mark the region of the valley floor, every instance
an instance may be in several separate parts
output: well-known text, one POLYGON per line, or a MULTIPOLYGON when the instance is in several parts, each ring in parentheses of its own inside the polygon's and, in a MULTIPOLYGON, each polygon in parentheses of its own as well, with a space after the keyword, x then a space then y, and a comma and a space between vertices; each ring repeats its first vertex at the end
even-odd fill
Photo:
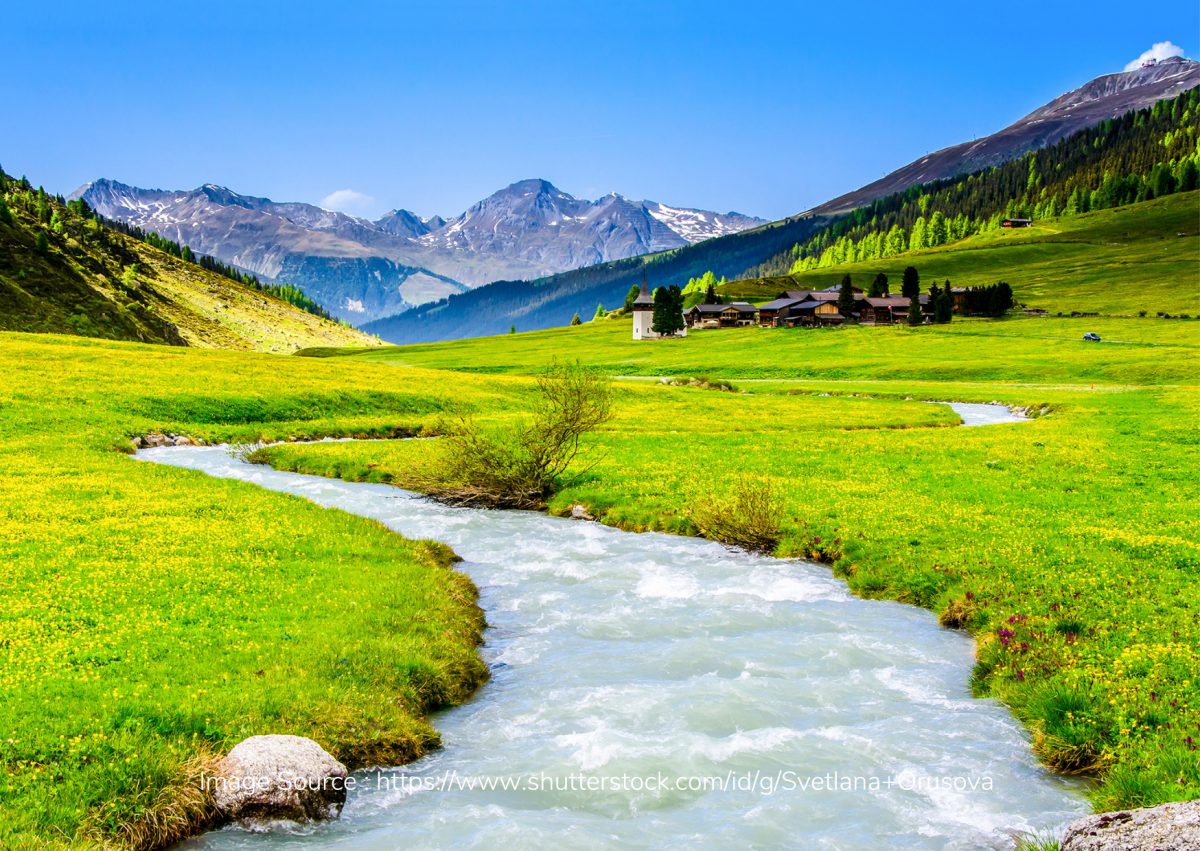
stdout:
MULTIPOLYGON (((609 525, 693 534, 689 511, 698 501, 721 500, 740 476, 769 481, 787 508, 781 555, 824 559, 859 594, 925 605, 973 632, 978 642, 977 693, 998 696, 1028 723, 1039 754, 1053 766, 1101 772, 1098 808, 1200 796, 1194 744, 1200 738, 1197 490, 1198 343, 1192 322, 1112 319, 1086 328, 1128 343, 1084 344, 1079 320, 957 322, 940 328, 707 332, 676 342, 632 344, 622 322, 444 345, 370 350, 351 357, 293 358, 0 333, 0 521, 8 554, 1 572, 0 678, 0 844, 98 840, 146 848, 203 824, 208 812, 181 791, 199 761, 256 732, 310 735, 350 765, 411 760, 438 742, 424 712, 463 700, 486 674, 474 651, 483 625, 471 586, 436 544, 406 541, 376 524, 243 484, 132 462, 121 453, 135 433, 169 431, 236 443, 295 435, 380 435, 423 428, 463 406, 491 424, 513 419, 534 404, 534 374, 553 357, 580 359, 619 376, 711 374, 746 383, 751 396, 631 380, 616 383, 618 415, 590 451, 596 467, 553 499, 556 514, 580 503, 609 525), (953 414, 920 400, 1004 401, 1049 411, 1031 422, 977 429, 955 428, 953 414), (367 659, 346 679, 338 661, 367 659)), ((435 442, 283 445, 269 451, 277 467, 384 482, 435 442)))

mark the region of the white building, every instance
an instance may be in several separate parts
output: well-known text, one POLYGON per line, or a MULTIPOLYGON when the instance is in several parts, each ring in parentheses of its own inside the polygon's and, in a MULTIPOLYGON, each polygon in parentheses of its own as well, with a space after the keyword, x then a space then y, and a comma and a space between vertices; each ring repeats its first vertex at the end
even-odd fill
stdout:
MULTIPOLYGON (((644 273, 639 295, 634 301, 632 306, 633 314, 633 340, 658 339, 662 336, 652 329, 653 320, 654 300, 648 289, 644 273)), ((683 329, 674 336, 687 337, 687 327, 685 322, 683 329)))

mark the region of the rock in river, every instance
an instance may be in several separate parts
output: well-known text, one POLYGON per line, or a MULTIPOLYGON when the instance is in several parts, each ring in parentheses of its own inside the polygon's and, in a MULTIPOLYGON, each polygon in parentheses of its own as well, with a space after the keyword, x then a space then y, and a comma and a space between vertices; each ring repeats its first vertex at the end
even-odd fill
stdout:
POLYGON ((216 763, 211 783, 218 809, 227 817, 249 823, 283 820, 305 822, 338 817, 346 799, 348 771, 345 767, 311 739, 288 735, 259 735, 246 739, 234 747, 226 757, 216 763))

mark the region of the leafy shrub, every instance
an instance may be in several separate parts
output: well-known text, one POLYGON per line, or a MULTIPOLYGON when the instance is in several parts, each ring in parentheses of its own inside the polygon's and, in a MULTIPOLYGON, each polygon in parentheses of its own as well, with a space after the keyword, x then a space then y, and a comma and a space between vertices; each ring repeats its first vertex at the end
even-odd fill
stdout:
POLYGON ((460 413, 456 421, 439 423, 440 448, 431 461, 410 470, 399 479, 402 484, 448 504, 501 508, 540 509, 562 484, 561 480, 582 448, 584 438, 612 418, 610 382, 602 374, 578 363, 560 366, 552 363, 537 380, 539 398, 531 421, 489 430, 477 424, 471 416, 460 413))
POLYGON ((731 494, 719 496, 710 491, 694 502, 688 511, 692 520, 703 536, 726 545, 768 554, 774 552, 782 536, 781 527, 784 513, 781 503, 773 492, 769 479, 741 475, 737 481, 731 494))

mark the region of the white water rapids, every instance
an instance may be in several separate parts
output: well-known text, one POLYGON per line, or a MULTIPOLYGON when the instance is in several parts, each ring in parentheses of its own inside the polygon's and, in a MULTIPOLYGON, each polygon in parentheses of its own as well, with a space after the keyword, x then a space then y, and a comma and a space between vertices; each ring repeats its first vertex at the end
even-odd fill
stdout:
POLYGON ((142 450, 137 457, 286 491, 381 522, 405 536, 443 540, 466 560, 460 567, 478 584, 489 625, 481 652, 493 675, 468 704, 435 715, 445 748, 405 768, 360 772, 340 821, 258 835, 233 826, 188 841, 188 849, 446 849, 799 849, 1011 849, 1010 831, 1054 830, 1089 811, 1078 783, 1054 776, 1038 765, 1024 731, 1002 706, 968 693, 974 645, 967 635, 939 627, 933 613, 902 604, 858 599, 824 566, 732 553, 708 541, 657 534, 636 534, 541 514, 447 508, 393 488, 279 472, 233 459, 220 447, 142 450), (516 789, 463 788, 488 777, 519 785, 516 789))

